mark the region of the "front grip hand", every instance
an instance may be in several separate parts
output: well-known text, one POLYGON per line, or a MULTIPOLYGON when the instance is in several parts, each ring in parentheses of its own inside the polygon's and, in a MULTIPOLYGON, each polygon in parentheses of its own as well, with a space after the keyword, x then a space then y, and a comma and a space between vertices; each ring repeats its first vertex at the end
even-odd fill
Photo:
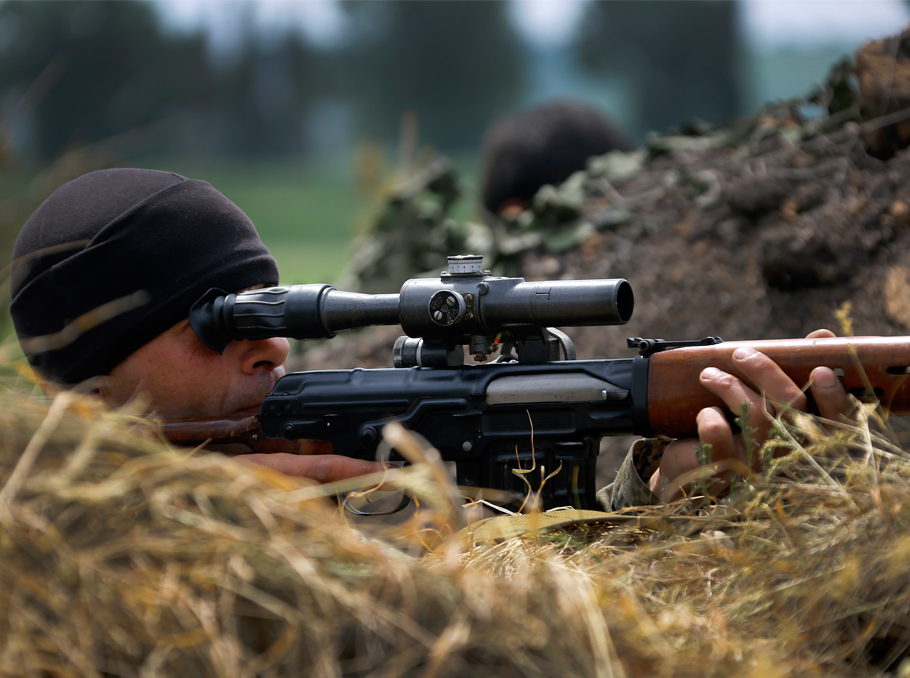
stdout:
MULTIPOLYGON (((699 464, 696 453, 698 446, 711 445, 711 462, 733 460, 748 465, 755 471, 761 471, 761 459, 758 450, 767 439, 772 423, 763 408, 768 408, 770 414, 780 415, 785 404, 804 412, 807 399, 799 387, 771 360, 763 354, 747 347, 736 350, 733 357, 738 369, 759 389, 759 393, 734 376, 714 368, 708 368, 700 374, 700 383, 723 401, 728 410, 740 415, 744 404, 747 408, 753 449, 747 450, 742 434, 734 435, 722 409, 714 407, 701 410, 697 416, 698 439, 676 440, 667 446, 658 469, 648 481, 649 489, 658 496, 678 478, 695 470, 699 464)), ((833 371, 822 365, 813 370, 809 387, 823 418, 836 421, 850 418, 854 406, 833 371)), ((721 494, 729 487, 730 473, 720 474, 709 489, 713 494, 721 494)), ((835 337, 829 330, 817 330, 807 335, 808 339, 835 337)))

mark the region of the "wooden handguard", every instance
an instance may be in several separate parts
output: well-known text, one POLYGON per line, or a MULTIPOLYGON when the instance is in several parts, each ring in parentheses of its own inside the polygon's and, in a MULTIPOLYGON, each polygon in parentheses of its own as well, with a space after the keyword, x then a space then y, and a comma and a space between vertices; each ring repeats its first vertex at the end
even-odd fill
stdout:
POLYGON ((841 382, 848 392, 863 399, 875 396, 886 409, 897 415, 910 414, 910 387, 907 380, 910 367, 910 337, 862 337, 726 342, 711 346, 679 348, 656 353, 650 356, 647 399, 650 424, 655 433, 675 438, 697 437, 695 418, 700 409, 712 406, 727 409, 722 401, 704 388, 699 381, 699 373, 711 365, 750 383, 734 365, 732 354, 738 347, 750 347, 762 352, 776 362, 795 383, 805 390, 810 400, 809 410, 813 411, 814 403, 808 390, 811 370, 819 366, 831 367, 841 378, 841 382))

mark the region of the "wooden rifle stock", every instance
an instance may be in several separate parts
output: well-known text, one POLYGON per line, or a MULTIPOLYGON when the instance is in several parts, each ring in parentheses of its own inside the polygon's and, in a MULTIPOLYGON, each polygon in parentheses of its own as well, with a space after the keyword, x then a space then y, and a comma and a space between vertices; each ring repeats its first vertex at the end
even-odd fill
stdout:
POLYGON ((650 356, 647 399, 649 420, 654 433, 676 438, 696 437, 695 417, 701 409, 712 406, 727 409, 721 400, 706 390, 699 382, 699 372, 708 367, 716 367, 749 382, 734 365, 732 354, 738 347, 750 347, 762 352, 776 362, 795 383, 806 391, 810 399, 810 412, 814 407, 808 388, 811 370, 819 366, 826 366, 835 370, 847 392, 864 399, 873 394, 885 408, 895 415, 910 415, 910 388, 907 381, 910 368, 910 337, 862 337, 725 342, 709 346, 688 347, 662 351, 650 356))

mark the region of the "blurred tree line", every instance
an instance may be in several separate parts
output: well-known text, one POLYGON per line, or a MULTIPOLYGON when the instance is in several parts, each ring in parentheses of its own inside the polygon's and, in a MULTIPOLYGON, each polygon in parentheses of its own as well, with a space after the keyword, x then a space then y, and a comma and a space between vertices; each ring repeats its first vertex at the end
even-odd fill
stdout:
MULTIPOLYGON (((105 2, 77 0, 36 2, 9 0, 0 4, 0 148, 21 158, 44 163, 71 148, 106 142, 122 154, 145 151, 239 157, 304 155, 325 141, 320 137, 342 117, 359 137, 395 142, 404 110, 416 113, 422 139, 445 151, 476 150, 487 126, 498 116, 518 108, 532 85, 527 66, 528 46, 513 26, 507 2, 341 2, 347 25, 345 36, 330 47, 312 45, 299 31, 287 30, 265 35, 254 29, 253 4, 244 6, 250 17, 230 58, 216 56, 205 33, 178 33, 163 27, 154 6, 140 0, 105 2)), ((572 50, 579 67, 594 77, 621 77, 633 84, 634 137, 696 118, 717 122, 740 114, 740 53, 735 0, 699 2, 591 2, 572 50)))
POLYGON ((580 63, 587 71, 604 76, 618 77, 629 85, 638 116, 629 132, 637 136, 651 130, 662 131, 696 121, 713 123, 728 121, 743 113, 743 56, 739 32, 738 2, 722 0, 716 1, 686 2, 677 0, 653 0, 646 2, 590 2, 576 45, 580 63))

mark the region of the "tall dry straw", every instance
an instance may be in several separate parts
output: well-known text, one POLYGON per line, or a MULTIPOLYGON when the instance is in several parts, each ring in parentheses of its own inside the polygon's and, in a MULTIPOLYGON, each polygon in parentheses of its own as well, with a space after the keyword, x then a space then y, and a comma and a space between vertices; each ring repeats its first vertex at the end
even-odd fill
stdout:
POLYGON ((383 528, 364 519, 353 526, 327 497, 337 488, 316 486, 214 454, 170 448, 140 428, 128 413, 111 413, 82 398, 60 393, 49 405, 10 387, 0 395, 0 671, 4 675, 121 676, 534 676, 877 675, 880 667, 899 666, 910 642, 908 555, 910 543, 910 458, 863 423, 828 435, 806 417, 798 425, 803 445, 783 431, 779 456, 765 475, 749 479, 728 502, 708 508, 656 508, 640 514, 616 514, 511 538, 498 537, 489 524, 463 529, 450 482, 427 461, 404 471, 393 481, 418 496, 421 507, 404 525, 383 528))

